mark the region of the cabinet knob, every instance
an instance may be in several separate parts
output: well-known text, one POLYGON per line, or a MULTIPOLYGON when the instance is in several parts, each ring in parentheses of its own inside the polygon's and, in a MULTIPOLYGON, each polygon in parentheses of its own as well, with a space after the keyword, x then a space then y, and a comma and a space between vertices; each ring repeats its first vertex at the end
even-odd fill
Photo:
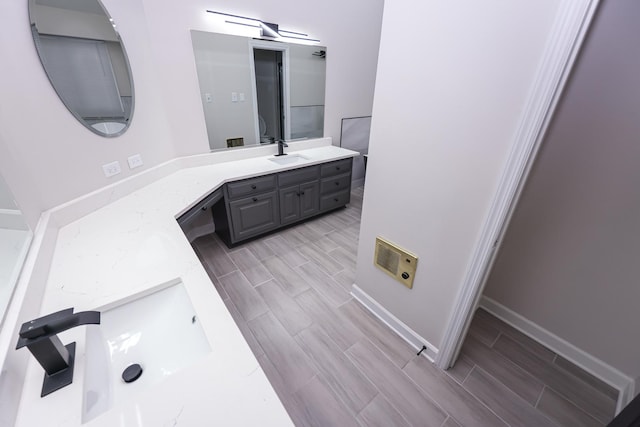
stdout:
POLYGON ((303 195, 306 193, 303 191, 299 194, 303 195))
POLYGON ((338 186, 339 186, 339 182, 335 182, 335 185, 338 186))
POLYGON ((300 192, 297 192, 296 195, 297 196, 299 197, 301 194, 300 192))
POLYGON ((338 198, 334 198, 334 201, 337 202, 340 200, 338 198))
POLYGON ((208 210, 207 209, 207 206, 205 205, 206 206, 202 206, 201 210, 204 211, 208 210))
POLYGON ((340 170, 340 167, 336 167, 336 170, 340 170))
POLYGON ((252 183, 251 188, 255 190, 257 187, 254 183, 253 185, 252 183))
POLYGON ((257 202, 259 200, 255 197, 252 198, 253 202, 257 202))

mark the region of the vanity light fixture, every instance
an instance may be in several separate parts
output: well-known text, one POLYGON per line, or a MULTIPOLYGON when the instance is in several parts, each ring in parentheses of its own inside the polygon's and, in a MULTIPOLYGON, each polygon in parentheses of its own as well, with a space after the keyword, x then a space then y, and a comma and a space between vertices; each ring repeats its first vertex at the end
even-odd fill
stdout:
POLYGON ((226 13, 209 10, 206 10, 206 12, 222 16, 234 18, 234 20, 229 20, 225 19, 225 23, 259 28, 261 31, 261 36, 276 39, 295 39, 316 42, 320 42, 320 40, 311 38, 307 34, 280 29, 279 28, 278 24, 266 22, 253 18, 247 17, 226 13), (238 19, 245 21, 245 22, 238 21, 238 19))

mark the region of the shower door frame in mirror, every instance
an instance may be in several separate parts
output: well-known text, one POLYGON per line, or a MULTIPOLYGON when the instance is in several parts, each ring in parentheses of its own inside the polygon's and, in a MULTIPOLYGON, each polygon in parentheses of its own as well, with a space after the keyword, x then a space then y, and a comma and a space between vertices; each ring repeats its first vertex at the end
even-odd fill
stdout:
POLYGON ((254 121, 256 140, 257 144, 261 144, 261 137, 259 127, 259 107, 258 92, 257 88, 258 84, 255 66, 255 50, 268 50, 282 53, 282 64, 281 97, 282 119, 284 123, 282 140, 291 140, 291 123, 290 116, 291 112, 290 99, 290 65, 289 46, 284 44, 271 42, 271 41, 251 39, 249 42, 249 52, 250 70, 252 86, 252 94, 254 114, 254 121))

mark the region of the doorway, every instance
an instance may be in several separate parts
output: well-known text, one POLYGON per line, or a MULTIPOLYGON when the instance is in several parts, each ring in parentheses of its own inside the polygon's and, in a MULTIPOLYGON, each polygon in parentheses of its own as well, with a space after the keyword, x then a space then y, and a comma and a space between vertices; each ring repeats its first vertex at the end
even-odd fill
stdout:
POLYGON ((284 124, 285 120, 284 107, 284 93, 283 52, 273 50, 253 48, 256 94, 258 114, 258 121, 259 139, 260 143, 272 143, 276 140, 285 139, 284 124))

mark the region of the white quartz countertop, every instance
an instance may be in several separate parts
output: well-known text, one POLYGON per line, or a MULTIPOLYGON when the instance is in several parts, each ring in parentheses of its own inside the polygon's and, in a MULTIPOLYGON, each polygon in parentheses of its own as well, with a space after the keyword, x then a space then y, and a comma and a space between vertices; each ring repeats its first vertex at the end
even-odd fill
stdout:
MULTIPOLYGON (((272 155, 179 170, 61 228, 59 232, 41 311, 42 315, 71 307, 77 311, 94 310, 175 279, 181 280, 189 296, 213 351, 196 363, 167 378, 154 389, 141 393, 134 399, 99 416, 85 425, 90 426, 193 426, 212 425, 235 426, 292 426, 291 421, 175 219, 225 182, 355 156, 359 153, 333 146, 297 151, 309 160, 294 165, 282 166, 268 160, 272 155)), ((59 334, 63 343, 77 342, 74 383, 41 399, 40 393, 44 371, 26 349, 21 349, 30 359, 17 420, 17 426, 81 426, 85 356, 85 328, 99 326, 83 326, 59 334)))

